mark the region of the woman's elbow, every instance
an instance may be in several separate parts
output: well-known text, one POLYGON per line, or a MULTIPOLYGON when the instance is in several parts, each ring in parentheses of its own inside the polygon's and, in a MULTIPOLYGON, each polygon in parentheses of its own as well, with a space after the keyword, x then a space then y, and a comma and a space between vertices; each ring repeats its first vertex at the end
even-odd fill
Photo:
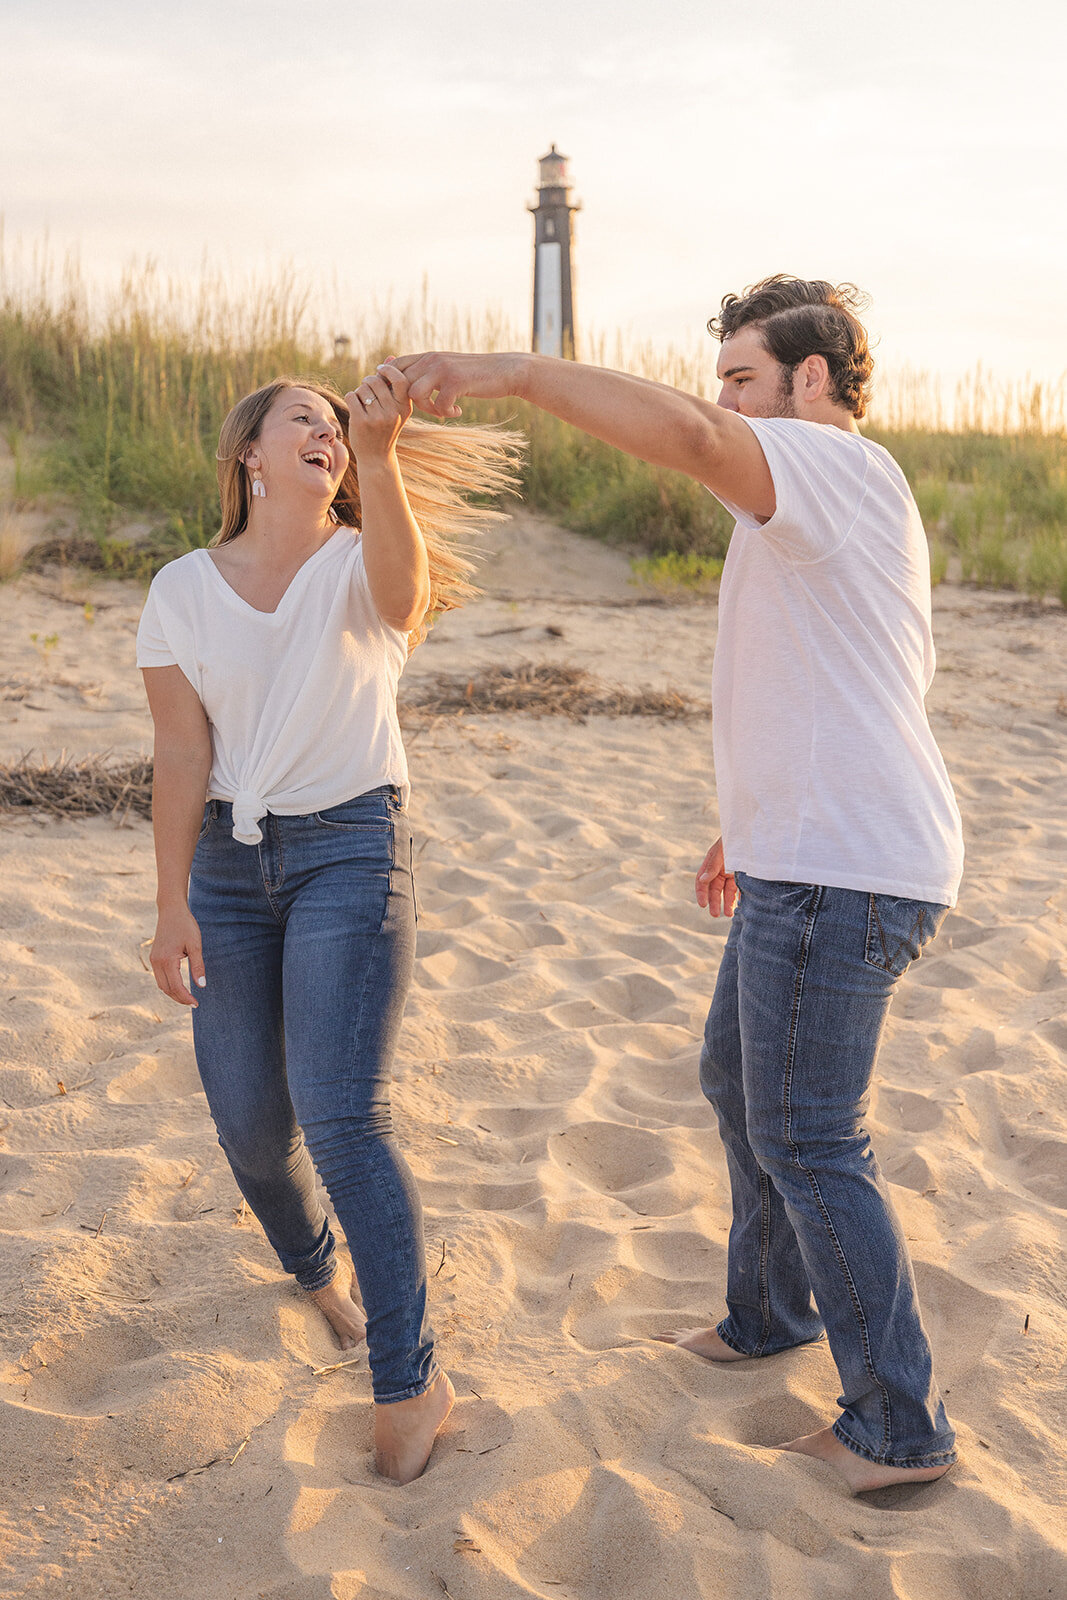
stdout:
POLYGON ((420 627, 429 611, 431 597, 428 584, 407 597, 393 597, 391 604, 379 606, 379 612, 385 622, 398 631, 408 633, 420 627))

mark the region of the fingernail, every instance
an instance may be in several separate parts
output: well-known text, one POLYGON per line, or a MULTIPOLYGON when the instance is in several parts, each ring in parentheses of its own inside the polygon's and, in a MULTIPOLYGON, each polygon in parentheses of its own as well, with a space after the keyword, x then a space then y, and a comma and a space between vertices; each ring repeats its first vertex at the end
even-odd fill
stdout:
POLYGON ((207 987, 206 986, 207 981, 205 976, 201 976, 196 979, 197 986, 201 988, 207 987))

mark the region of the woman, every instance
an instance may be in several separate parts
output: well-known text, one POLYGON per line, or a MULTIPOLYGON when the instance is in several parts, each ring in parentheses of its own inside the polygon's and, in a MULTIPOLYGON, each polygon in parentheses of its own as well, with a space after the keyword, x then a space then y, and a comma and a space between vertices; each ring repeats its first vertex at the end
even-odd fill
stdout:
POLYGON ((463 493, 498 490, 512 483, 514 444, 499 433, 413 422, 404 375, 387 363, 345 398, 316 383, 281 378, 241 400, 223 424, 218 455, 223 525, 210 550, 195 550, 163 568, 152 584, 138 633, 138 652, 155 726, 154 820, 159 918, 151 958, 158 985, 173 999, 192 1008, 196 1059, 218 1134, 238 1184, 283 1264, 321 1308, 347 1350, 364 1332, 327 1220, 315 1197, 314 1161, 345 1232, 363 1302, 374 1397, 374 1440, 378 1471, 402 1484, 421 1474, 455 1393, 436 1359, 427 1314, 420 1197, 391 1133, 387 1078, 413 965, 415 917, 407 769, 396 713, 396 686, 410 648, 424 635, 426 614, 453 606, 469 592, 469 566, 449 549, 445 538, 495 514, 467 506, 463 493))

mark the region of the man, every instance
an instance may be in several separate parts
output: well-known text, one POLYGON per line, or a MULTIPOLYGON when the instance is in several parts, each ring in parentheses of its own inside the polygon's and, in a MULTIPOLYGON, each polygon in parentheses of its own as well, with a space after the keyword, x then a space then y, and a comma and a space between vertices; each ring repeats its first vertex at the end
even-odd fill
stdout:
POLYGON ((907 1249, 862 1121, 881 1034, 895 986, 955 902, 962 866, 960 816, 923 708, 934 670, 928 552, 920 517, 903 475, 888 453, 859 434, 873 365, 852 288, 778 275, 724 301, 710 328, 721 340, 718 405, 634 377, 533 355, 426 355, 401 358, 415 404, 440 417, 458 416, 457 398, 518 396, 655 465, 682 470, 709 488, 737 519, 722 577, 712 699, 715 766, 722 830, 696 877, 697 900, 712 914, 734 916, 705 1032, 700 1081, 717 1114, 728 1162, 733 1203, 724 1318, 716 1328, 660 1336, 717 1363, 767 1356, 826 1335, 840 1374, 842 1412, 832 1426, 783 1446, 831 1462, 854 1492, 940 1477, 955 1461, 954 1436, 935 1385, 907 1249))

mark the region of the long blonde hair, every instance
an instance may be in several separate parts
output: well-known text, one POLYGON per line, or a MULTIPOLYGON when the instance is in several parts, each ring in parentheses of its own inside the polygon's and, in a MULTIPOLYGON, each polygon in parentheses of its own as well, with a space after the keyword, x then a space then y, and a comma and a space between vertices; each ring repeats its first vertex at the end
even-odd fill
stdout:
MULTIPOLYGON (((481 524, 506 518, 507 513, 489 506, 471 504, 467 497, 493 495, 518 488, 518 456, 525 441, 521 434, 492 427, 443 425, 412 418, 405 425, 396 443, 397 457, 411 510, 422 532, 428 553, 431 594, 427 616, 430 621, 478 592, 470 580, 475 565, 453 542, 476 531, 481 524)), ((294 388, 308 389, 329 403, 348 438, 349 411, 340 393, 328 384, 313 379, 280 377, 251 393, 232 407, 221 428, 216 467, 223 515, 220 530, 210 542, 212 546, 224 545, 247 529, 251 498, 251 478, 243 457, 259 436, 263 422, 279 393, 294 388)), ((360 528, 362 520, 358 478, 354 460, 350 460, 330 510, 339 524, 360 528)), ((427 635, 426 621, 408 635, 411 649, 427 635)))

